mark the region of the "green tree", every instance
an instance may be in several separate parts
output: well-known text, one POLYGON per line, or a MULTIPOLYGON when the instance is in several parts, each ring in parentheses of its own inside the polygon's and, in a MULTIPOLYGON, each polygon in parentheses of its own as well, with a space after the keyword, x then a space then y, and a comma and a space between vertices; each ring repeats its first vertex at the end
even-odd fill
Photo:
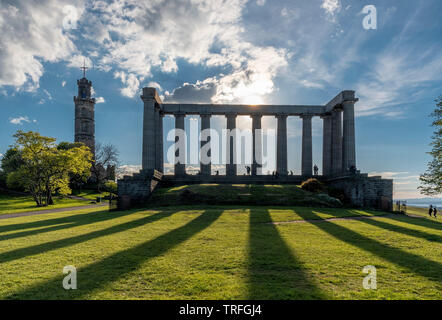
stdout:
POLYGON ((442 95, 435 100, 436 103, 436 107, 434 111, 430 116, 434 118, 432 125, 435 129, 431 142, 432 150, 428 153, 432 156, 432 160, 428 164, 426 172, 420 176, 421 185, 419 188, 423 194, 428 195, 436 195, 442 193, 442 95))
MULTIPOLYGON (((23 162, 20 151, 14 148, 11 148, 6 151, 1 160, 0 182, 4 187, 5 185, 8 174, 17 170, 23 162)), ((21 189, 20 186, 16 185, 15 186, 11 186, 12 189, 16 189, 17 190, 21 189)))
POLYGON ((36 202, 37 206, 45 206, 53 204, 52 195, 56 193, 63 195, 69 194, 71 190, 69 186, 69 174, 88 174, 91 166, 92 154, 86 146, 80 146, 71 148, 66 150, 57 148, 54 138, 45 137, 36 132, 28 132, 18 131, 14 136, 16 141, 13 147, 21 152, 23 162, 16 171, 9 173, 7 179, 8 186, 12 184, 20 184, 26 191, 30 192, 36 202))
MULTIPOLYGON (((70 180, 70 185, 72 189, 82 189, 82 187, 86 184, 88 180, 91 175, 91 171, 86 171, 88 172, 82 172, 75 174, 73 173, 69 174, 70 180)), ((59 150, 70 150, 74 148, 85 146, 85 144, 81 142, 60 142, 57 146, 58 151, 59 150)))

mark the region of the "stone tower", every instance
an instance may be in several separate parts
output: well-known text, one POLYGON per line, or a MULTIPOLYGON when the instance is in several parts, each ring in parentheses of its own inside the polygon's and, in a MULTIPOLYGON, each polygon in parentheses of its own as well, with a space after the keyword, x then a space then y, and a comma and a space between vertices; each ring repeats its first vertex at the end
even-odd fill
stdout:
POLYGON ((91 98, 92 82, 86 79, 85 75, 81 80, 77 80, 78 90, 78 95, 75 97, 74 95, 75 111, 75 142, 81 142, 90 148, 91 152, 95 155, 95 127, 94 114, 95 98, 91 98))

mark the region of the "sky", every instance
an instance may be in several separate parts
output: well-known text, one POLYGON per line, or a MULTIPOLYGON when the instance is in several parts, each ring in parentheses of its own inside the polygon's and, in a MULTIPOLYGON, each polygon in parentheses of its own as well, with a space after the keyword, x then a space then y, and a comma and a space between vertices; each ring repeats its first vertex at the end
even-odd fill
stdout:
MULTIPOLYGON (((76 81, 83 76, 80 69, 84 61, 89 68, 87 78, 92 81, 96 100, 96 138, 97 142, 114 144, 120 152, 120 163, 128 168, 138 168, 141 162, 142 102, 139 98, 141 87, 157 87, 164 102, 191 103, 298 104, 324 105, 342 90, 354 90, 359 100, 356 104, 356 146, 357 168, 363 172, 394 179, 394 198, 422 198, 417 189, 419 175, 425 172, 432 132, 430 114, 436 105, 434 101, 442 92, 442 23, 440 17, 442 2, 438 0, 417 1, 413 0, 366 1, 324 0, 286 1, 270 0, 124 0, 103 1, 25 0, 0 0, 0 157, 14 141, 12 135, 18 130, 33 130, 61 141, 74 141, 74 109, 73 96, 77 94, 76 81), (376 26, 373 18, 375 8, 376 26)), ((288 169, 299 174, 301 159, 301 120, 296 117, 288 117, 288 169)), ((313 118, 313 161, 322 170, 322 120, 313 118)), ((263 128, 275 128, 276 122, 272 117, 263 117, 263 128)), ((213 116, 212 123, 215 128, 225 127, 225 119, 213 116)), ((244 128, 251 126, 250 118, 238 117, 238 126, 244 128)), ((173 127, 173 117, 164 117, 165 133, 173 127)), ((198 117, 186 117, 186 129, 194 121, 199 122, 198 117)), ((172 142, 165 142, 166 151, 172 142)), ((267 169, 273 170, 274 160, 267 169)))

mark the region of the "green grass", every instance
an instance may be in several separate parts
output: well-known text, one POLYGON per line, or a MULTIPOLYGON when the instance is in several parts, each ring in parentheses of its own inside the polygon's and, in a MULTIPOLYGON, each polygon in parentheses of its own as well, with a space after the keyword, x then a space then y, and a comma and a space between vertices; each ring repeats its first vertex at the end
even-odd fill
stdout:
POLYGON ((73 199, 57 197, 54 198, 54 204, 46 207, 37 207, 35 202, 31 196, 12 196, 8 195, 0 194, 0 214, 9 214, 21 212, 37 211, 42 210, 61 208, 86 205, 90 205, 90 202, 82 200, 73 199))
POLYGON ((109 193, 107 192, 100 192, 100 193, 95 190, 73 190, 72 195, 80 197, 87 199, 93 200, 95 201, 97 197, 101 197, 102 198, 109 195, 109 193))
POLYGON ((99 208, 65 213, 48 214, 0 220, 0 298, 5 299, 442 299, 442 260, 441 253, 442 225, 439 221, 401 216, 380 216, 373 219, 324 221, 280 224, 267 223, 272 221, 315 220, 331 217, 382 214, 375 211, 297 207, 190 207, 183 206, 133 210, 122 212, 106 212, 99 208), (66 291, 62 288, 63 268, 66 264, 77 267, 78 289, 66 291), (377 269, 377 290, 362 289, 362 267, 373 264, 377 269))
POLYGON ((156 189, 151 198, 151 204, 154 206, 160 206, 193 204, 224 205, 283 205, 336 207, 336 199, 325 197, 306 191, 295 185, 258 185, 236 184, 195 184, 172 187, 163 187, 156 189))

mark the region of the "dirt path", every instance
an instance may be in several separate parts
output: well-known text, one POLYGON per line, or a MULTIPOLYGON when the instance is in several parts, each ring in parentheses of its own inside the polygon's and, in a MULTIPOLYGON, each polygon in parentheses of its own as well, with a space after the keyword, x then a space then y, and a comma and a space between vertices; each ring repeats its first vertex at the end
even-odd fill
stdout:
POLYGON ((19 217, 36 215, 50 213, 57 213, 70 211, 75 210, 80 210, 93 208, 100 207, 105 207, 109 205, 106 203, 101 203, 103 204, 99 204, 87 205, 70 207, 62 208, 49 209, 45 210, 31 211, 23 212, 8 214, 4 214, 0 215, 0 219, 5 219, 19 217))
MULTIPOLYGON (((313 223, 317 223, 331 221, 336 221, 355 220, 374 219, 374 218, 395 217, 399 217, 404 215, 397 214, 382 214, 384 215, 370 216, 365 216, 343 217, 338 218, 318 219, 296 220, 287 221, 275 222, 271 222, 267 224, 273 224, 277 225, 279 224, 298 223, 307 223, 305 222, 313 223)), ((416 215, 405 215, 406 216, 414 218, 420 218, 424 219, 424 217, 416 215)))

